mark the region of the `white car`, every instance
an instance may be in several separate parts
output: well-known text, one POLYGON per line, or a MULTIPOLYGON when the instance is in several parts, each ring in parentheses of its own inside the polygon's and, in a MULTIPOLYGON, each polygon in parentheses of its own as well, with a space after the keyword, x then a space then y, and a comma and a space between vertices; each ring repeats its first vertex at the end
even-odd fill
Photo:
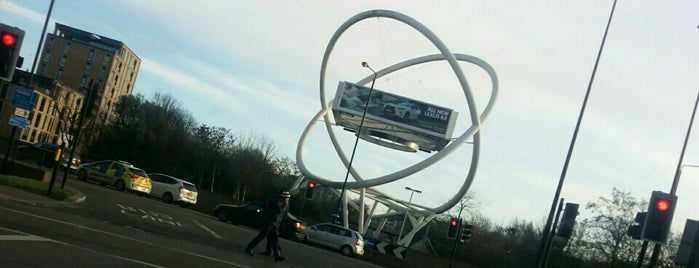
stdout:
POLYGON ((323 223, 307 227, 305 230, 304 242, 311 243, 339 250, 342 255, 355 257, 364 254, 364 241, 362 236, 357 232, 338 225, 327 223, 323 223))
POLYGON ((383 111, 385 115, 391 116, 398 117, 406 121, 416 121, 422 112, 420 108, 417 104, 406 101, 396 103, 386 103, 383 111))
POLYGON ((195 185, 187 181, 168 175, 157 173, 152 174, 148 174, 152 182, 152 187, 150 195, 158 198, 162 198, 163 201, 167 203, 176 202, 185 207, 188 205, 196 205, 198 193, 195 185))

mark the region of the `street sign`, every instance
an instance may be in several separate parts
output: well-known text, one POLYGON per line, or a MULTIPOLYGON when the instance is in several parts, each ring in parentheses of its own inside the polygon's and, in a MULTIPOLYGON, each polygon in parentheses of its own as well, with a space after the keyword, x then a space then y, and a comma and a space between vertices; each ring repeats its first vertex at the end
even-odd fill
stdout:
POLYGON ((19 108, 16 108, 14 114, 20 117, 24 118, 28 118, 30 114, 30 111, 28 110, 23 109, 19 108))
POLYGON ((19 127, 25 129, 29 128, 29 121, 27 118, 23 118, 13 114, 10 116, 9 125, 10 125, 19 127))
POLYGON ((37 94, 30 90, 19 87, 16 87, 13 96, 12 101, 12 105, 18 108, 28 110, 33 110, 35 104, 38 98, 37 94))

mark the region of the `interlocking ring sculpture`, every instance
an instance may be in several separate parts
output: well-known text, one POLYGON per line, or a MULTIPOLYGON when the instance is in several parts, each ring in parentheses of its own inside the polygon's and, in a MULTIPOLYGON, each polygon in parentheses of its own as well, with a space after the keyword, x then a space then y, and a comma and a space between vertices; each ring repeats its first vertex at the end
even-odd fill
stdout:
MULTIPOLYGON (((332 37, 325 51, 322 62, 320 76, 320 95, 321 109, 310 122, 304 131, 297 146, 296 159, 301 172, 306 176, 326 187, 341 188, 344 183, 339 181, 335 181, 313 173, 306 166, 303 160, 303 149, 309 134, 317 122, 323 117, 328 134, 339 157, 356 181, 346 183, 345 189, 355 189, 371 187, 396 181, 416 173, 430 166, 453 152, 465 143, 469 138, 473 137, 473 145, 472 156, 468 173, 459 191, 447 202, 430 210, 436 213, 441 213, 450 209, 459 201, 468 190, 475 176, 478 162, 481 140, 479 131, 482 124, 491 112, 498 93, 498 78, 493 68, 483 60, 473 56, 452 53, 434 33, 417 21, 403 14, 387 10, 371 10, 357 14, 341 25, 332 37), (331 122, 330 113, 332 101, 326 100, 325 77, 327 64, 333 49, 340 36, 353 25, 368 18, 388 18, 396 20, 408 25, 418 31, 434 45, 442 53, 419 57, 404 61, 376 72, 376 79, 404 68, 424 63, 444 60, 448 63, 456 75, 465 95, 469 110, 472 125, 456 139, 439 152, 413 165, 390 174, 374 178, 364 179, 354 168, 349 166, 349 161, 337 139, 331 122), (462 69, 457 61, 469 62, 485 70, 490 77, 492 86, 491 97, 483 112, 479 117, 472 92, 462 69)), ((365 85, 372 81, 375 75, 371 75, 355 83, 359 85, 365 85)))

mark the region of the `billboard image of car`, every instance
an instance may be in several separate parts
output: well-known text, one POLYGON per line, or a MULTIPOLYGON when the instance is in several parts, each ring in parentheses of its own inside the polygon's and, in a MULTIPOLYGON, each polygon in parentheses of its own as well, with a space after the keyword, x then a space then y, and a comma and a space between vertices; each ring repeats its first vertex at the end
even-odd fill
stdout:
POLYGON ((366 108, 366 114, 360 135, 364 139, 376 143, 377 139, 403 145, 410 143, 417 144, 420 150, 431 152, 441 150, 447 145, 451 138, 458 113, 451 109, 383 91, 369 88, 341 80, 338 86, 337 92, 333 102, 332 110, 336 123, 348 130, 358 132, 361 119, 366 108))

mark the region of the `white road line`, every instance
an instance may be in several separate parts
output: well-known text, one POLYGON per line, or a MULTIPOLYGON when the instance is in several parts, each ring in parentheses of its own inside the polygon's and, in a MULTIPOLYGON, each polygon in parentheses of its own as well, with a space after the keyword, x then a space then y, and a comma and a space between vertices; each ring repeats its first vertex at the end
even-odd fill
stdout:
POLYGON ((242 264, 234 263, 198 254, 180 250, 173 248, 163 247, 163 246, 139 240, 133 238, 96 229, 76 224, 55 219, 33 214, 4 207, 0 207, 1 209, 33 217, 63 224, 83 229, 100 233, 132 241, 148 245, 150 246, 162 248, 184 254, 198 257, 221 263, 232 265, 236 267, 247 268, 251 268, 242 264))
POLYGON ((164 266, 161 266, 132 259, 111 254, 101 252, 91 249, 68 243, 38 236, 33 235, 23 232, 16 230, 0 227, 0 229, 8 231, 23 234, 21 235, 0 235, 0 241, 6 240, 2 238, 11 238, 7 240, 16 241, 42 241, 51 242, 67 246, 81 249, 112 257, 136 263, 153 267, 157 267, 161 268, 164 266), (18 239, 12 239, 13 237, 18 239))
POLYGON ((30 235, 0 235, 0 241, 53 241, 51 240, 46 238, 30 235))
POLYGON ((193 222, 203 229, 208 232, 213 236, 218 239, 222 239, 222 237, 218 235, 218 234, 201 223, 197 221, 192 219, 193 222))

